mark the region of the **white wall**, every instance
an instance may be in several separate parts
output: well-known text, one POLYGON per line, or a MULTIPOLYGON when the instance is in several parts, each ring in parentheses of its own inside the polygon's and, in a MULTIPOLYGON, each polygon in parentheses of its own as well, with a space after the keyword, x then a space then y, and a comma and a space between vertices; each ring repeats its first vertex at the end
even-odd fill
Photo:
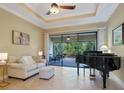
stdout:
POLYGON ((50 53, 52 58, 53 56, 53 43, 49 37, 49 55, 50 53))
POLYGON ((98 44, 98 50, 100 50, 100 47, 103 45, 107 45, 106 42, 106 29, 104 27, 103 29, 99 29, 97 32, 97 36, 98 44))
POLYGON ((48 61, 49 59, 49 35, 46 31, 44 34, 44 52, 45 56, 47 59, 48 61))
POLYGON ((107 42, 113 53, 114 53, 122 57, 121 66, 120 70, 118 70, 114 71, 114 74, 120 79, 124 82, 124 73, 123 75, 124 71, 124 45, 117 46, 113 46, 112 43, 112 30, 124 22, 124 11, 123 13, 124 8, 124 4, 119 4, 118 8, 116 10, 109 20, 108 22, 108 26, 107 29, 108 27, 107 31, 108 29, 107 34, 108 39, 106 40, 109 42, 107 42))

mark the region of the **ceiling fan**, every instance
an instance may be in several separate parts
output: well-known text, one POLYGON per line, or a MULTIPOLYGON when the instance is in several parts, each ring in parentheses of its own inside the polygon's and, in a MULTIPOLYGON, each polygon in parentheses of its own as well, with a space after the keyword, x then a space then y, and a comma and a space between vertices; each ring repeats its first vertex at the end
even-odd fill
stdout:
POLYGON ((63 9, 73 10, 77 7, 74 5, 59 5, 55 3, 53 3, 52 2, 51 7, 47 13, 46 14, 46 15, 50 15, 52 12, 52 14, 56 14, 60 12, 59 11, 60 8, 63 9))

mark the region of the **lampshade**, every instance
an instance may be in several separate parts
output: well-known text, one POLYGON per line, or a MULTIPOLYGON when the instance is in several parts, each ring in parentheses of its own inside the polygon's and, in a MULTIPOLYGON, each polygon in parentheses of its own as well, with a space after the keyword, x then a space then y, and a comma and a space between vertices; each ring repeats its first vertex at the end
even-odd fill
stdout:
POLYGON ((102 45, 100 48, 100 50, 108 50, 108 49, 107 45, 102 45))
POLYGON ((43 51, 39 51, 38 54, 40 56, 44 55, 43 54, 43 51))
POLYGON ((103 51, 103 53, 108 53, 108 49, 109 50, 107 46, 108 45, 102 45, 100 48, 101 51, 103 51))
POLYGON ((0 61, 4 62, 4 61, 8 59, 8 53, 0 53, 0 61))

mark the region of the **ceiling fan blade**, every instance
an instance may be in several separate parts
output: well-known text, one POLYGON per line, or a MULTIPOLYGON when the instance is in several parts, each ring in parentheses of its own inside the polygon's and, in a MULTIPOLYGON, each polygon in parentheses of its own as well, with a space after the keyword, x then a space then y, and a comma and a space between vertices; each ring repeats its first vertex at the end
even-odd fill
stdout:
POLYGON ((74 6, 71 6, 63 5, 61 6, 60 4, 60 8, 64 9, 68 9, 72 10, 76 8, 75 4, 74 6))
POLYGON ((50 9, 46 14, 46 15, 50 15, 51 14, 50 9))

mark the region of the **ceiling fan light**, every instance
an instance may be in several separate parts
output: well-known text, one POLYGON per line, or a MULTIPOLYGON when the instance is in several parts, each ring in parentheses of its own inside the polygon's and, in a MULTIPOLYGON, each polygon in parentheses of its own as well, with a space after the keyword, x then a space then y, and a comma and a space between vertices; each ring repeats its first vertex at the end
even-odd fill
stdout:
POLYGON ((52 14, 56 14, 59 13, 59 9, 51 8, 50 11, 52 14))
POLYGON ((57 5, 52 5, 50 11, 52 14, 56 14, 59 13, 59 9, 57 5))

